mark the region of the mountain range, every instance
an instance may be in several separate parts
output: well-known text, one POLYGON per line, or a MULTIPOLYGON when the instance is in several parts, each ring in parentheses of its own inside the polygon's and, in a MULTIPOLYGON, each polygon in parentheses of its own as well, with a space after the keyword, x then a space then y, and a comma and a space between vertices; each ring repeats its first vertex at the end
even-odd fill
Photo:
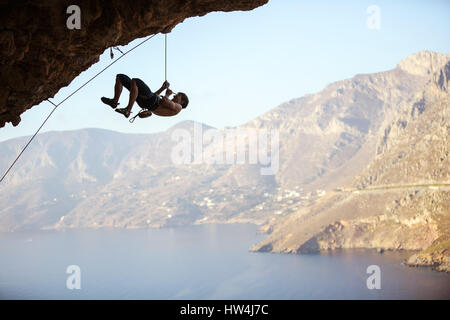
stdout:
MULTIPOLYGON (((342 248, 373 248, 379 250, 419 250, 406 261, 411 265, 433 265, 437 270, 450 271, 450 240, 449 107, 448 79, 450 75, 450 55, 423 50, 400 61, 395 69, 372 74, 362 74, 329 85, 319 92, 286 102, 240 127, 219 129, 190 121, 180 123, 164 132, 153 134, 125 134, 99 129, 40 133, 0 187, 0 231, 36 229, 98 228, 103 227, 138 228, 178 226, 191 224, 249 222, 259 224, 268 238, 255 246, 251 250, 292 253, 305 253, 342 248), (247 132, 277 132, 279 165, 273 175, 262 175, 261 170, 268 165, 256 162, 207 163, 203 161, 174 162, 174 151, 177 147, 176 134, 184 131, 194 138, 200 127, 203 134, 202 150, 224 150, 223 137, 232 132, 237 140, 247 141, 247 132)), ((1 142, 0 169, 6 169, 28 139, 24 137, 1 142)), ((196 141, 190 141, 189 158, 195 159, 196 141)), ((245 148, 247 160, 251 157, 249 143, 245 148)))

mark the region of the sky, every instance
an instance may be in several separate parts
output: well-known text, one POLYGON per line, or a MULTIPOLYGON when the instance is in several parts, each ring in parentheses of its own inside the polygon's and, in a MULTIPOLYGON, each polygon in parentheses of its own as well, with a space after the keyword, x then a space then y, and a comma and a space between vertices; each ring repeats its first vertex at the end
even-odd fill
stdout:
MULTIPOLYGON (((420 50, 429 50, 450 54, 450 0, 420 1, 411 0, 381 1, 329 1, 270 0, 268 4, 252 11, 224 13, 211 13, 202 17, 189 18, 174 28, 168 37, 168 78, 172 90, 185 92, 189 97, 189 106, 175 117, 156 117, 135 120, 134 124, 99 101, 102 96, 112 97, 115 75, 121 73, 144 80, 154 92, 164 82, 164 36, 159 34, 119 61, 57 109, 41 131, 70 130, 85 128, 99 128, 130 133, 149 133, 163 131, 183 120, 193 120, 218 128, 238 126, 249 121, 286 101, 311 93, 318 92, 330 83, 352 77, 357 74, 378 72, 393 69, 400 60, 420 50), (379 9, 379 29, 369 27, 375 16, 368 8, 373 5, 379 9)), ((21 123, 16 128, 9 124, 0 129, 0 141, 34 133, 54 107, 49 102, 45 101, 23 114, 21 123)), ((57 104, 112 61, 107 50, 100 56, 100 61, 74 79, 68 87, 63 88, 50 100, 57 104)), ((120 101, 122 107, 126 106, 129 92, 124 88, 120 101)), ((143 40, 137 39, 126 46, 120 47, 123 52, 143 40)), ((136 104, 135 111, 141 110, 136 104)), ((116 58, 121 54, 116 51, 116 58)))

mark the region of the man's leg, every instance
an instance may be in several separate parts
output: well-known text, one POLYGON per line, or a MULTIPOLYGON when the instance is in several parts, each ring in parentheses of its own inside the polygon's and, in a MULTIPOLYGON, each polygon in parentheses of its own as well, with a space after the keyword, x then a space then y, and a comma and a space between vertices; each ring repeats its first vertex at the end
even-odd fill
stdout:
POLYGON ((146 83, 140 79, 138 78, 133 79, 135 80, 138 90, 138 96, 136 100, 136 102, 141 108, 149 110, 153 110, 155 109, 155 105, 158 101, 158 97, 157 94, 153 93, 146 83))
POLYGON ((135 79, 131 79, 127 76, 122 74, 118 74, 116 78, 115 96, 114 99, 119 98, 123 87, 127 88, 130 92, 129 101, 128 106, 125 108, 116 109, 116 111, 120 113, 126 115, 124 116, 128 118, 131 112, 133 105, 137 98, 139 93, 138 87, 137 87, 135 79))
POLYGON ((112 99, 104 97, 101 98, 101 101, 106 104, 111 106, 112 108, 116 108, 122 91, 123 87, 125 87, 129 90, 130 90, 131 80, 129 77, 123 74, 117 74, 114 89, 114 96, 112 99))
POLYGON ((118 74, 116 77, 116 80, 114 90, 114 95, 113 102, 117 104, 119 100, 123 87, 122 82, 121 84, 120 76, 122 76, 118 74))
POLYGON ((130 113, 135 102, 138 96, 139 92, 135 79, 132 79, 131 82, 130 89, 129 102, 127 107, 126 108, 127 112, 130 113))
POLYGON ((120 109, 116 109, 116 111, 124 115, 128 118, 131 112, 133 106, 136 101, 142 108, 146 108, 146 103, 154 97, 155 95, 150 89, 142 80, 138 78, 134 78, 130 80, 127 76, 119 75, 120 82, 130 91, 129 102, 127 107, 120 109))

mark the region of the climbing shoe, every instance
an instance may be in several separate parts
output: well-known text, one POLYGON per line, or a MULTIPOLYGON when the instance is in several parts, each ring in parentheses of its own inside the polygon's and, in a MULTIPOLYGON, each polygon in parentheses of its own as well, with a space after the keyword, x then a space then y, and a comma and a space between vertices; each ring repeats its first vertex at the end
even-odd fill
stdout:
POLYGON ((104 103, 110 106, 114 109, 120 104, 115 102, 114 103, 113 99, 108 98, 104 97, 103 98, 102 96, 101 101, 104 103))
POLYGON ((115 109, 115 111, 122 114, 127 118, 130 116, 130 111, 129 111, 125 108, 117 108, 119 109, 115 109))

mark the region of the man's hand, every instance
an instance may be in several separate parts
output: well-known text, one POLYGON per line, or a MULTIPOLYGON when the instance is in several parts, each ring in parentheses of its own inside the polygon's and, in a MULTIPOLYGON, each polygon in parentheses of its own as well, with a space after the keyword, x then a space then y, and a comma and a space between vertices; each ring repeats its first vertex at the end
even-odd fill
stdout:
POLYGON ((155 94, 160 95, 164 90, 169 88, 170 84, 168 81, 165 81, 162 85, 160 89, 155 92, 155 94))
POLYGON ((161 87, 163 90, 169 88, 170 84, 167 80, 162 84, 162 87, 161 87))
POLYGON ((165 95, 165 97, 168 97, 173 94, 172 90, 171 90, 167 88, 165 95))

